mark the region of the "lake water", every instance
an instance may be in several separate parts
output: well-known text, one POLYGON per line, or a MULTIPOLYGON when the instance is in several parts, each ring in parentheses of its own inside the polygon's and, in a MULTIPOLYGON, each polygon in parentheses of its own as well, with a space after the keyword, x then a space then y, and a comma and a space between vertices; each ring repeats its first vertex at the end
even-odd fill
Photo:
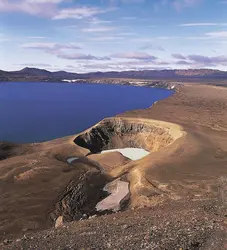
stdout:
POLYGON ((78 133, 84 130, 98 122, 104 118, 113 116, 126 111, 150 107, 155 102, 168 97, 173 93, 173 91, 155 88, 99 84, 101 85, 81 84, 53 83, 12 83, 0 83, 0 141, 8 141, 17 143, 38 142, 45 141, 78 133))

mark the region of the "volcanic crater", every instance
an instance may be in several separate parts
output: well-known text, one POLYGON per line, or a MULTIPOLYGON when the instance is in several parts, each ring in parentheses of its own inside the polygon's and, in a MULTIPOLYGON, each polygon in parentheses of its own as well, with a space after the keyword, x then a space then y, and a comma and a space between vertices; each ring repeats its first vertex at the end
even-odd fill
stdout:
POLYGON ((149 119, 126 118, 120 117, 114 118, 107 118, 100 122, 96 125, 77 136, 74 141, 78 146, 83 147, 90 150, 91 154, 99 153, 104 150, 116 149, 121 148, 141 148, 145 150, 150 152, 154 152, 166 147, 172 143, 177 139, 184 135, 182 127, 178 125, 171 123, 149 119))

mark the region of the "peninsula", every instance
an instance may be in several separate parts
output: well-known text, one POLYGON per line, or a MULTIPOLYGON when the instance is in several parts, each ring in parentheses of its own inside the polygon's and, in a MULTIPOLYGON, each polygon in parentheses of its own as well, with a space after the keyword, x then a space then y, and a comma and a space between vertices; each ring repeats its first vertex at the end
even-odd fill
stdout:
MULTIPOLYGON (((77 249, 81 248, 116 249, 128 249, 131 244, 137 249, 225 249, 227 241, 226 229, 227 199, 227 88, 213 85, 211 80, 211 84, 185 83, 179 84, 174 95, 157 103, 148 109, 131 111, 104 120, 94 126, 79 134, 43 143, 20 145, 2 143, 0 149, 2 161, 0 162, 1 194, 0 233, 2 242, 1 249, 43 249, 58 248, 77 249), (96 205, 108 196, 104 186, 118 179, 120 183, 107 187, 108 193, 117 193, 113 190, 121 184, 124 201, 120 206, 121 212, 108 211, 100 213, 95 211, 96 205), (118 148, 141 148, 151 153, 138 160, 132 160, 123 156, 120 152, 98 153, 104 150, 109 150, 118 148), (123 183, 129 183, 129 196, 126 191, 128 185, 123 183), (56 220, 58 229, 54 229, 56 220)), ((110 207, 110 198, 101 203, 110 207)), ((220 80, 216 80, 214 85, 219 85, 220 80)))

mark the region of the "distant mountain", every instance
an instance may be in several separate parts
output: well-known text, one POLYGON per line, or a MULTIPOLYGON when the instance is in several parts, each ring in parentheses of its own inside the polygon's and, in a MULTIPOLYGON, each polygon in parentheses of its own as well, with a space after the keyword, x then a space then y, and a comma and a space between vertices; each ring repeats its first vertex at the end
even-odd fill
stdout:
POLYGON ((105 73, 99 72, 85 74, 91 78, 96 77, 101 77, 122 78, 132 78, 153 79, 167 79, 188 78, 220 78, 227 79, 227 72, 217 70, 203 69, 192 69, 188 70, 152 70, 134 71, 112 72, 103 72, 105 73))
POLYGON ((79 74, 75 73, 72 73, 64 71, 51 72, 44 69, 32 68, 27 67, 19 71, 9 71, 11 72, 4 71, 0 71, 0 81, 60 81, 64 79, 74 79, 79 77, 79 74))
POLYGON ((19 71, 15 71, 12 73, 18 74, 30 76, 44 76, 48 77, 51 76, 52 73, 44 69, 31 68, 27 67, 19 71))
POLYGON ((61 81, 65 79, 69 80, 84 79, 114 78, 125 78, 136 79, 165 80, 196 79, 202 79, 206 80, 213 79, 227 79, 227 72, 223 71, 208 69, 203 69, 173 70, 152 70, 130 71, 125 71, 119 72, 115 71, 105 72, 95 72, 80 74, 63 71, 51 72, 44 69, 32 68, 27 67, 19 71, 11 71, 9 72, 0 70, 0 81, 61 81))

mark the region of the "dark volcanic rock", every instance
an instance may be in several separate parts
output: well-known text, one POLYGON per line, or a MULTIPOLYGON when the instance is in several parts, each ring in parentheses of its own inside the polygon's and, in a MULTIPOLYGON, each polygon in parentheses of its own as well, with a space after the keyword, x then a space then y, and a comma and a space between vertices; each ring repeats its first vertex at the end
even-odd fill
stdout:
POLYGON ((95 207, 98 202, 104 197, 105 193, 102 189, 106 182, 105 176, 102 175, 100 171, 94 170, 95 171, 85 172, 82 175, 76 179, 71 181, 64 190, 64 191, 60 196, 55 206, 55 210, 49 214, 52 220, 56 220, 59 216, 63 216, 63 221, 66 222, 77 220, 80 220, 84 214, 93 214, 95 211, 95 207))
POLYGON ((105 150, 117 148, 142 148, 149 151, 155 151, 159 149, 168 145, 174 141, 174 138, 171 134, 170 130, 166 129, 161 123, 157 124, 144 120, 134 120, 118 118, 114 118, 110 119, 105 119, 90 129, 76 137, 74 141, 76 145, 89 149, 93 153, 97 153, 105 150))
POLYGON ((23 147, 19 145, 7 142, 0 142, 0 161, 3 160, 4 160, 11 157, 22 154, 26 151, 25 147, 23 147))

